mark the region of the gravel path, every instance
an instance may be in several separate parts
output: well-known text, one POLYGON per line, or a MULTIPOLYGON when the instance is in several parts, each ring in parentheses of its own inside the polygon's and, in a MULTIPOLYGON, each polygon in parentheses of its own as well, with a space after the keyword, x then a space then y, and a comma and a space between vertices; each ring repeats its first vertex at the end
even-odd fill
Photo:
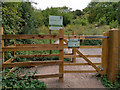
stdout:
MULTIPOLYGON (((61 84, 58 80, 60 79, 56 78, 40 79, 40 81, 44 81, 47 86, 47 88, 105 88, 101 83, 100 81, 96 79, 95 74, 97 73, 67 73, 65 74, 64 75, 64 82, 62 83, 61 84)), ((59 68, 56 64, 56 66, 38 66, 37 69, 38 69, 37 73, 40 74, 44 75, 45 74, 52 74, 59 73, 59 68)), ((92 54, 100 55, 102 50, 100 49, 78 49, 85 55, 94 55, 92 54)), ((64 66, 64 69, 67 70, 95 70, 90 66, 64 66)), ((93 62, 97 63, 101 62, 101 59, 99 58, 88 58, 93 62)), ((77 63, 84 62, 86 61, 81 58, 77 58, 76 64, 77 63)), ((66 48, 65 52, 67 53, 69 52, 70 54, 71 50, 67 50, 66 48)), ((32 68, 29 70, 34 71, 36 67, 32 68)))

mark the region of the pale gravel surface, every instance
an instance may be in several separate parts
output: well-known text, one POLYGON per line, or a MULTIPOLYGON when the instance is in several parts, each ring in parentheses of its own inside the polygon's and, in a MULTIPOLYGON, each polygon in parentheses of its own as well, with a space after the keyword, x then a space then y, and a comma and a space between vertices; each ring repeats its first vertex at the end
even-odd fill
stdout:
MULTIPOLYGON (((47 86, 47 88, 105 88, 100 81, 101 80, 97 80, 95 76, 96 73, 66 73, 68 74, 64 74, 64 81, 63 83, 59 83, 58 78, 52 78, 44 79, 40 79, 40 81, 44 81, 47 86)), ((37 69, 38 69, 37 73, 40 74, 44 75, 45 74, 54 74, 59 72, 59 68, 56 64, 56 66, 38 66, 37 69)), ((91 55, 95 54, 97 55, 101 54, 102 50, 100 49, 78 49, 85 55, 91 55)), ((64 69, 67 70, 92 70, 94 69, 90 66, 65 66, 64 69)), ((101 62, 101 59, 99 58, 88 58, 93 62, 97 62, 97 63, 101 62)), ((76 63, 84 62, 86 61, 81 58, 77 58, 77 62, 76 63)), ((36 67, 30 69, 31 73, 33 70, 34 72, 36 67)), ((71 50, 67 50, 66 48, 65 52, 67 53, 68 51, 70 54, 71 50)))

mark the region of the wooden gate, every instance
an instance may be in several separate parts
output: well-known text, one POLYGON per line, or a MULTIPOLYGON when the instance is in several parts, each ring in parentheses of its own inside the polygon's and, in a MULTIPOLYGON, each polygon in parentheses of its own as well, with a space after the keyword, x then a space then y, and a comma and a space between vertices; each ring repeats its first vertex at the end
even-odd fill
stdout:
MULTIPOLYGON (((82 45, 78 48, 73 47, 71 48, 72 50, 72 54, 70 54, 64 55, 64 58, 72 58, 72 63, 64 63, 64 66, 76 66, 80 65, 78 66, 82 65, 85 66, 83 65, 88 65, 92 66, 95 70, 83 70, 77 71, 79 70, 75 71, 77 70, 72 71, 74 70, 64 70, 64 73, 88 73, 97 72, 103 74, 105 73, 105 70, 104 70, 106 67, 106 61, 105 63, 106 59, 105 61, 106 57, 105 54, 107 54, 106 51, 107 47, 106 49, 106 44, 108 43, 106 43, 108 38, 107 34, 94 36, 81 36, 75 35, 75 33, 74 31, 72 36, 69 36, 69 38, 75 38, 73 39, 81 37, 79 38, 82 40, 103 40, 103 45, 91 46, 84 46, 82 45), (77 49, 79 49, 80 48, 102 48, 102 55, 85 55, 77 49), (102 59, 102 63, 94 63, 89 59, 87 58, 90 57, 98 57, 102 59), (82 58, 88 63, 76 63, 76 58, 82 58), (103 67, 99 68, 95 65, 100 65, 103 67), (75 54, 77 53, 78 55, 75 54)), ((68 40, 67 42, 68 36, 64 36, 64 41, 66 44, 65 43, 64 48, 68 48, 68 40)))
MULTIPOLYGON (((64 73, 88 73, 97 72, 103 75, 108 75, 108 79, 112 82, 115 80, 118 72, 118 63, 120 66, 120 31, 116 30, 112 30, 102 35, 86 36, 81 35, 80 38, 82 40, 102 40, 102 45, 94 46, 86 46, 82 45, 78 48, 74 47, 72 47, 72 54, 64 54, 64 49, 67 48, 68 48, 68 36, 65 36, 64 34, 64 30, 62 29, 59 30, 59 35, 20 35, 3 35, 3 28, 1 28, 2 40, 1 39, 2 45, 2 56, 3 62, 2 66, 4 70, 7 67, 12 67, 12 68, 8 74, 8 75, 13 72, 16 67, 36 66, 43 65, 59 65, 59 73, 55 74, 43 75, 35 75, 35 78, 46 78, 59 77, 60 82, 63 82, 64 78, 64 73), (38 51, 40 50, 59 50, 60 53, 59 54, 39 55, 16 55, 20 57, 46 57, 59 56, 59 60, 49 61, 39 61, 21 62, 14 62, 15 58, 15 52, 18 51, 38 51), (16 44, 9 46, 4 46, 4 40, 6 39, 51 39, 59 39, 59 44, 16 44), (102 48, 102 55, 85 55, 78 50, 80 48, 102 48), (73 70, 75 71, 69 70, 64 70, 64 66, 77 66, 79 65, 88 65, 92 66, 95 70, 83 70, 79 71, 73 70), (5 52, 7 52, 8 51, 12 51, 13 53, 13 58, 8 59, 10 60, 5 60, 5 52), (87 57, 97 57, 101 58, 101 63, 94 63, 87 57), (82 58, 88 63, 76 63, 76 58, 82 58), (72 62, 63 62, 64 58, 72 58, 72 62), (101 65, 101 68, 98 68, 97 65, 101 65), (64 41, 67 44, 63 44, 64 41), (75 54, 77 53, 78 55, 75 54)), ((71 38, 79 38, 79 36, 77 34, 76 36, 74 31, 73 35, 69 36, 71 38)))

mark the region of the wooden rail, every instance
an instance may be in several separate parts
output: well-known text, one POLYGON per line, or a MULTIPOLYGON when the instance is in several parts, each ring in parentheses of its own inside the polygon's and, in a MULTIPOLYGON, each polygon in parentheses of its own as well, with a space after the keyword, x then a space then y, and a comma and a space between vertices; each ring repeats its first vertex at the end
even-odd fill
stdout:
POLYGON ((54 61, 33 61, 23 62, 19 62, 9 63, 5 63, 1 66, 6 67, 26 67, 33 66, 46 65, 58 65, 64 62, 60 60, 56 60, 54 61))
MULTIPOLYGON (((33 76, 33 79, 37 79, 48 78, 61 77, 62 77, 62 74, 54 74, 42 75, 37 74, 33 76)), ((23 75, 21 75, 21 77, 26 77, 23 75)), ((29 79, 31 76, 28 76, 29 79)))
POLYGON ((60 35, 2 35, 2 39, 58 39, 63 37, 60 35))
MULTIPOLYGON (((88 63, 64 63, 65 66, 70 66, 83 65, 91 65, 88 63)), ((101 65, 101 63, 92 63, 96 65, 101 65)))
MULTIPOLYGON (((85 40, 89 39, 94 40, 92 39, 97 40, 98 40, 106 38, 108 38, 108 36, 98 35, 69 35, 69 38, 74 39, 81 37, 79 38, 82 39, 87 39, 85 40)), ((65 34, 64 39, 68 39, 68 36, 66 35, 65 34)))
MULTIPOLYGON (((77 48, 102 48, 102 46, 100 45, 96 45, 98 46, 81 46, 77 48)), ((68 45, 64 45, 64 48, 69 48, 68 45)))
POLYGON ((72 71, 73 70, 64 70, 64 73, 94 73, 98 71, 94 70, 79 70, 81 71, 76 70, 72 71))
POLYGON ((63 48, 61 46, 54 44, 43 44, 35 45, 37 44, 33 45, 34 44, 27 46, 28 45, 22 46, 13 46, 9 47, 11 46, 6 46, 2 48, 3 52, 8 51, 33 51, 46 50, 60 50, 63 48))

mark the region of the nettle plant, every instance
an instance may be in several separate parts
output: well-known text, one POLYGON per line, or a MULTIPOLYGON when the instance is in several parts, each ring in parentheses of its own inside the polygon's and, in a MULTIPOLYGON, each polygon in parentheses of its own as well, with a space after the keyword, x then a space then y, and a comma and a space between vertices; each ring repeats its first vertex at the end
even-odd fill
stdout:
POLYGON ((37 79, 33 79, 35 75, 36 71, 31 74, 32 73, 28 72, 25 74, 25 77, 19 77, 19 74, 22 73, 23 73, 21 69, 20 68, 16 68, 15 72, 13 72, 8 76, 4 76, 6 75, 7 75, 7 74, 9 70, 10 69, 8 69, 4 71, 3 70, 2 84, 2 89, 12 89, 16 88, 23 89, 33 88, 37 89, 35 88, 41 88, 39 89, 45 90, 46 88, 46 84, 45 86, 44 82, 41 82, 37 79), (29 78, 28 76, 29 74, 29 78))

